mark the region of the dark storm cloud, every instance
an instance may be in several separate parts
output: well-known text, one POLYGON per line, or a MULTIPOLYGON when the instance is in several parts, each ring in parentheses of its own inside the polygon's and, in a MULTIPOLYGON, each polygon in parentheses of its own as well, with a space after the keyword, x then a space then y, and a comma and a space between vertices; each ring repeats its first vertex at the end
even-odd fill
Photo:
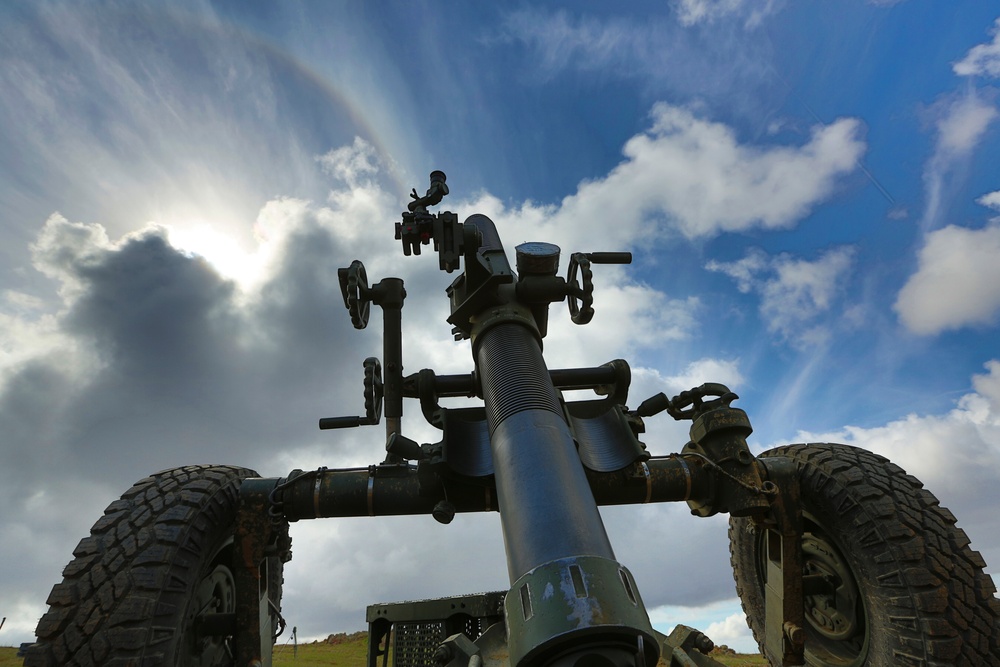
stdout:
MULTIPOLYGON (((252 303, 241 301, 240 291, 204 261, 170 246, 162 229, 150 228, 111 244, 98 226, 77 224, 53 215, 35 246, 35 264, 59 282, 67 305, 57 320, 62 344, 7 372, 0 387, 0 421, 3 425, 3 467, 0 474, 4 563, 16 557, 19 533, 34 535, 32 549, 47 549, 44 559, 68 560, 73 544, 100 515, 100 509, 137 479, 158 469, 200 462, 231 463, 263 468, 282 449, 309 444, 317 438, 316 420, 344 402, 345 385, 360 392, 360 375, 337 372, 363 357, 340 298, 336 277, 337 261, 346 254, 327 230, 303 217, 289 233, 273 273, 252 303)), ((37 563, 6 584, 8 600, 35 597, 56 579, 59 565, 37 563)), ((331 464, 352 451, 343 447, 330 453, 331 464)), ((284 475, 288 470, 260 470, 267 475, 284 475)))
POLYGON ((117 250, 106 252, 102 262, 77 267, 75 277, 84 293, 74 304, 65 322, 67 332, 92 340, 103 358, 118 372, 136 381, 158 386, 190 382, 192 374, 216 373, 213 366, 226 349, 218 344, 230 337, 237 325, 231 304, 234 285, 221 279, 203 259, 183 255, 169 244, 164 234, 157 230, 130 238, 117 250))
POLYGON ((96 366, 65 410, 79 432, 73 441, 94 453, 138 448, 146 466, 159 450, 165 464, 186 454, 204 458, 205 438, 213 439, 211 455, 262 459, 278 436, 306 438, 319 414, 304 415, 322 389, 328 395, 341 379, 331 371, 344 365, 350 354, 350 326, 339 297, 337 258, 346 255, 329 231, 307 220, 289 234, 275 272, 249 304, 242 301, 235 285, 222 277, 203 259, 172 247, 161 229, 147 229, 113 245, 92 238, 81 243, 81 226, 55 219, 50 221, 36 248, 36 262, 43 267, 60 266, 63 291, 74 296, 61 320, 63 333, 91 351, 96 366), (200 433, 194 441, 178 436, 200 433))
POLYGON ((42 360, 37 360, 26 364, 7 381, 0 395, 0 413, 2 417, 4 446, 4 469, 11 472, 18 470, 18 475, 11 475, 11 481, 38 478, 60 452, 58 448, 62 429, 59 414, 67 392, 67 378, 55 365, 42 360))

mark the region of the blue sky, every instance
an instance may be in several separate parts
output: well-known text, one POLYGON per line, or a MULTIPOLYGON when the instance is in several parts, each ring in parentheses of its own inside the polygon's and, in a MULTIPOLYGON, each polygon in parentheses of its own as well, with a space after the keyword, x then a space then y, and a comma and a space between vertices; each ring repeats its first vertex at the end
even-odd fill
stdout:
MULTIPOLYGON (((469 371, 468 350, 449 341, 443 276, 430 261, 402 260, 390 233, 411 187, 424 188, 431 169, 448 172, 450 211, 491 215, 509 247, 526 240, 557 241, 565 251, 631 250, 633 266, 598 268, 595 322, 580 329, 554 307, 547 352, 551 367, 592 365, 625 356, 636 370, 631 402, 715 380, 731 384, 754 423, 756 451, 786 442, 829 439, 872 448, 916 474, 957 516, 997 578, 1000 540, 994 509, 1000 501, 1000 122, 1000 8, 989 2, 677 0, 612 6, 607 3, 33 3, 0 8, 0 305, 0 561, 2 644, 26 642, 73 547, 112 499, 149 471, 195 462, 243 463, 273 477, 298 468, 367 464, 381 457, 377 434, 365 430, 333 436, 315 431, 315 418, 358 410, 361 360, 378 350, 377 335, 354 333, 339 305, 335 269, 361 257, 375 278, 398 274, 408 285, 405 358, 408 370, 469 371)), ((471 515, 443 528, 431 521, 355 520, 294 526, 295 555, 287 574, 286 611, 302 637, 361 628, 367 603, 506 587, 497 517, 471 515), (429 577, 421 565, 435 559, 462 544, 463 556, 429 577)), ((724 520, 694 521, 681 506, 612 509, 604 514, 621 560, 633 570, 659 628, 696 619, 721 642, 750 647, 728 568, 724 520), (662 572, 694 560, 702 564, 674 582, 662 572)), ((682 427, 656 421, 645 440, 656 455, 677 451, 686 439, 682 427)), ((434 440, 411 408, 403 431, 434 440)))

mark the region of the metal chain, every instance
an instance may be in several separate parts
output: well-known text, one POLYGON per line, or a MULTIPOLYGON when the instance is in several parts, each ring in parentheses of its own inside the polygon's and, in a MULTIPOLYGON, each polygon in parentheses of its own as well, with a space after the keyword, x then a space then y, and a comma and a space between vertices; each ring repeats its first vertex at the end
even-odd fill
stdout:
POLYGON ((284 519, 283 500, 282 498, 284 490, 301 481, 312 479, 326 472, 329 468, 322 466, 315 470, 304 472, 297 476, 289 478, 275 486, 269 494, 269 504, 268 513, 272 523, 278 524, 284 519))
POLYGON ((683 392, 669 400, 666 407, 668 414, 676 420, 693 420, 705 412, 720 407, 729 407, 730 403, 739 397, 724 385, 717 383, 706 383, 698 387, 683 392), (711 396, 716 396, 716 400, 706 401, 702 400, 711 396))
POLYGON ((272 639, 272 644, 276 643, 277 639, 281 636, 286 628, 287 624, 279 609, 272 600, 268 597, 268 604, 270 608, 277 616, 278 624, 278 628, 272 639))
POLYGON ((720 466, 705 455, 695 452, 688 452, 680 454, 675 453, 668 455, 668 458, 673 458, 696 457, 703 460, 708 466, 747 490, 760 495, 773 495, 777 494, 777 487, 771 482, 765 481, 762 488, 747 483, 729 473, 720 466))

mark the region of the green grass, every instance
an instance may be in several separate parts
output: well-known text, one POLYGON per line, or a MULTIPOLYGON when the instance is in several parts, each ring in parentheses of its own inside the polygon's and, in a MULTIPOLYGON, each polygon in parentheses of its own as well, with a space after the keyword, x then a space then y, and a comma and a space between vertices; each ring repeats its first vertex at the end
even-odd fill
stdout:
MULTIPOLYGON (((283 644, 275 647, 272 667, 307 667, 311 666, 342 667, 364 667, 367 654, 367 636, 363 632, 352 635, 348 635, 343 642, 337 644, 317 643, 298 645, 297 655, 293 655, 293 646, 283 644)), ((767 663, 762 656, 738 655, 736 656, 712 656, 729 667, 766 667, 767 663)), ((21 659, 16 657, 16 648, 0 647, 0 667, 22 667, 21 659)))
POLYGON ((17 648, 9 647, 0 647, 0 667, 22 667, 22 658, 16 658, 17 648))
POLYGON ((734 656, 722 656, 714 655, 713 658, 730 667, 767 667, 768 663, 761 655, 752 655, 738 654, 734 656))
POLYGON ((291 644, 280 644, 275 647, 273 654, 273 667, 306 667, 312 665, 317 665, 343 667, 363 667, 366 663, 368 644, 367 633, 355 633, 350 635, 343 636, 343 641, 335 644, 329 644, 324 642, 298 645, 297 657, 291 644))
MULTIPOLYGON (((318 643, 299 645, 297 657, 293 657, 293 649, 290 645, 276 646, 274 654, 273 667, 304 667, 312 665, 346 666, 359 667, 365 665, 368 643, 366 633, 358 633, 344 637, 343 643, 335 644, 318 643)), ((712 657, 728 667, 767 667, 767 662, 761 655, 750 655, 739 654, 731 656, 712 655, 712 657)), ((660 665, 668 664, 661 660, 660 665)), ((0 667, 4 667, 1 662, 0 667)))

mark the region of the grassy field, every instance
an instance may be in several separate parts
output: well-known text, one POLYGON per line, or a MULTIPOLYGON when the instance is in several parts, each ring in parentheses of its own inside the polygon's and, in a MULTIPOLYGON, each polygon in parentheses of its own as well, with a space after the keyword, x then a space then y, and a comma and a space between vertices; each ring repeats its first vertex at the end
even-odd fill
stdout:
POLYGON ((368 643, 366 633, 358 633, 345 637, 343 642, 335 644, 320 643, 299 645, 296 658, 294 657, 293 648, 288 644, 276 646, 273 653, 273 667, 303 667, 313 665, 328 665, 340 667, 363 667, 366 663, 368 643))
MULTIPOLYGON (((338 644, 317 643, 299 645, 296 656, 291 645, 280 645, 275 648, 272 667, 304 667, 315 666, 338 667, 364 667, 367 653, 367 637, 363 635, 355 635, 338 644)), ((761 656, 737 655, 739 656, 713 656, 728 667, 766 667, 767 663, 761 656)), ((17 658, 15 648, 0 647, 0 667, 21 667, 21 659, 17 658)), ((667 664, 661 661, 660 665, 667 664)))
MULTIPOLYGON (((364 667, 367 654, 367 637, 364 633, 347 637, 342 643, 332 645, 323 643, 299 645, 297 658, 293 657, 293 650, 291 646, 279 646, 275 648, 273 663, 273 667, 303 667, 311 665, 326 665, 364 667)), ((738 655, 734 656, 712 656, 728 667, 767 667, 767 663, 762 656, 738 655)), ((664 666, 669 664, 661 660, 660 665, 664 666)))
POLYGON ((22 664, 21 659, 16 657, 17 648, 0 647, 0 667, 21 667, 22 664))

